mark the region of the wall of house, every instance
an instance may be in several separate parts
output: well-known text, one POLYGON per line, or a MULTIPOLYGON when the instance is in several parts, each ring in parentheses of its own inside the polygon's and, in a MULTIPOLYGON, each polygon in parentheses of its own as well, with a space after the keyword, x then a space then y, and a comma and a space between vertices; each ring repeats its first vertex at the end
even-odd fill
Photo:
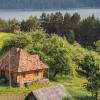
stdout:
POLYGON ((44 70, 43 72, 43 70, 39 70, 37 71, 33 71, 22 73, 21 72, 18 76, 17 74, 17 83, 23 84, 29 81, 29 82, 32 81, 40 79, 44 78, 43 77, 44 70))
MULTIPOLYGON (((11 77, 11 82, 13 83, 17 83, 17 73, 10 73, 11 77)), ((7 71, 3 71, 4 73, 4 77, 1 77, 1 71, 3 70, 0 70, 0 77, 2 78, 6 78, 4 79, 9 80, 9 72, 7 71)))
POLYGON ((5 53, 1 56, 0 57, 0 69, 6 71, 4 70, 9 70, 9 63, 10 63, 10 69, 15 71, 14 67, 15 69, 17 65, 18 67, 19 61, 19 54, 17 50, 13 48, 10 50, 10 53, 9 51, 5 53), (10 60, 9 58, 10 56, 10 60), (9 62, 9 61, 10 61, 10 62, 9 62))
MULTIPOLYGON (((10 74, 11 75, 11 79, 12 83, 17 83, 17 73, 14 73, 14 72, 10 74)), ((7 79, 8 80, 9 80, 9 72, 7 71, 5 71, 5 76, 7 79)))

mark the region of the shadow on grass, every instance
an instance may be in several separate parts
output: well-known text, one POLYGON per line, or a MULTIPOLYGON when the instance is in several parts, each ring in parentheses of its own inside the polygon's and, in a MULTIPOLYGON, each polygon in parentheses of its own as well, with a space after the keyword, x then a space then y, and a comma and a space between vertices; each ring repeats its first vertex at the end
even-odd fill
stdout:
POLYGON ((5 83, 0 83, 0 86, 3 87, 9 87, 9 84, 5 83))
POLYGON ((90 96, 78 96, 74 98, 77 100, 96 100, 96 99, 90 96))

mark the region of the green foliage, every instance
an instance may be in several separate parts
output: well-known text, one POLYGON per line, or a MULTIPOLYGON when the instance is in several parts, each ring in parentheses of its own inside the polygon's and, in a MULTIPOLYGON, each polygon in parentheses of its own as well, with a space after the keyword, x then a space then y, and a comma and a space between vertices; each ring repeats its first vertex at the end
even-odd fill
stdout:
POLYGON ((42 28, 49 34, 57 34, 63 37, 63 36, 67 38, 69 42, 74 43, 76 41, 84 46, 89 47, 93 47, 93 43, 98 40, 99 40, 100 34, 99 35, 100 31, 100 20, 96 18, 93 16, 91 16, 85 19, 81 20, 79 19, 81 19, 79 14, 78 13, 74 13, 73 15, 68 14, 70 13, 65 13, 65 15, 61 14, 63 13, 58 12, 49 14, 43 13, 40 17, 40 18, 35 17, 31 16, 26 20, 24 20, 20 22, 16 19, 15 18, 11 20, 5 21, 7 20, 0 19, 0 31, 15 33, 19 33, 21 31, 26 33, 27 32, 33 32, 37 30, 37 29, 41 29, 42 28))
POLYGON ((95 100, 99 100, 97 99, 98 97, 98 92, 100 88, 100 57, 94 53, 92 52, 89 53, 89 54, 85 56, 84 60, 81 64, 82 70, 84 74, 85 74, 88 81, 88 83, 86 85, 87 90, 91 92, 92 96, 95 100))
POLYGON ((21 31, 30 32, 31 31, 35 31, 35 30, 40 28, 40 22, 38 18, 36 17, 34 17, 30 16, 25 22, 24 19, 21 23, 21 31))
POLYGON ((56 12, 58 13, 45 14, 44 12, 40 18, 41 22, 41 26, 45 29, 47 33, 52 34, 56 33, 57 34, 61 36, 63 36, 67 37, 68 41, 72 43, 76 41, 83 45, 84 46, 93 46, 93 43, 98 40, 99 40, 100 26, 100 20, 97 19, 93 16, 87 18, 82 20, 79 19, 81 19, 79 14, 77 13, 73 13, 75 14, 71 15, 67 13, 64 16, 64 18, 60 12, 56 12))
POLYGON ((25 48, 27 45, 31 43, 31 41, 28 37, 27 39, 27 36, 26 36, 22 34, 22 36, 20 33, 19 35, 15 35, 5 40, 2 48, 3 53, 4 51, 9 49, 13 47, 20 48, 25 48))
POLYGON ((17 21, 14 17, 13 19, 8 21, 8 31, 7 29, 8 32, 17 33, 17 30, 19 33, 20 29, 20 23, 18 21, 18 19, 17 21))
POLYGON ((0 18, 0 31, 2 31, 2 32, 6 30, 7 30, 7 22, 4 20, 0 18))
POLYGON ((66 47, 67 44, 65 39, 62 38, 56 35, 52 35, 51 38, 50 37, 47 41, 46 39, 46 44, 45 44, 43 49, 45 50, 43 51, 47 53, 45 54, 49 57, 49 61, 47 61, 51 67, 50 66, 51 69, 54 73, 54 77, 59 73, 69 73, 70 69, 69 67, 69 63, 68 63, 70 59, 67 48, 66 47))
POLYGON ((75 41, 75 34, 73 30, 70 30, 68 35, 67 36, 68 40, 70 43, 74 43, 75 41))
POLYGON ((53 75, 56 76, 58 74, 70 74, 72 76, 76 76, 77 72, 76 73, 76 68, 77 70, 80 63, 84 58, 84 57, 87 53, 87 50, 83 48, 77 43, 74 43, 72 46, 71 44, 67 42, 66 38, 63 38, 55 34, 50 36, 51 35, 46 34, 45 31, 42 30, 38 30, 34 32, 33 31, 31 35, 32 39, 32 43, 27 46, 26 47, 25 49, 32 54, 39 54, 42 60, 50 66, 50 69, 53 75))
POLYGON ((94 45, 95 51, 99 53, 100 55, 100 40, 98 40, 98 41, 94 43, 94 45))
POLYGON ((72 97, 66 97, 61 100, 73 100, 72 97))
POLYGON ((54 74, 54 78, 57 74, 61 73, 59 74, 68 74, 75 75, 75 62, 73 62, 72 58, 71 54, 72 56, 72 51, 70 51, 70 47, 69 47, 70 45, 65 38, 63 38, 57 35, 53 35, 49 36, 49 35, 45 33, 46 32, 42 30, 38 30, 36 31, 31 34, 32 38, 32 44, 28 45, 26 48, 26 50, 32 54, 36 53, 40 55, 42 60, 47 63, 50 67, 50 71, 51 69, 53 76, 54 74))
POLYGON ((1 50, 4 42, 4 41, 10 37, 11 37, 15 34, 6 33, 4 32, 0 32, 0 48, 1 50))
POLYGON ((77 34, 76 35, 76 40, 80 42, 82 45, 89 46, 93 46, 93 43, 99 39, 98 36, 99 38, 99 34, 100 30, 99 29, 100 21, 93 16, 89 17, 81 21, 80 24, 75 33, 79 33, 77 34))
POLYGON ((77 13, 76 13, 71 16, 70 14, 66 13, 64 16, 64 18, 62 14, 63 13, 57 12, 55 14, 51 13, 52 14, 47 14, 43 13, 40 18, 42 27, 49 33, 52 34, 52 33, 56 33, 62 36, 66 36, 69 40, 71 42, 75 41, 75 33, 74 32, 78 25, 79 25, 80 21, 80 15, 77 13))
POLYGON ((49 33, 55 33, 62 34, 63 22, 63 17, 62 13, 58 12, 57 11, 54 15, 53 13, 49 15, 50 14, 47 15, 44 13, 40 16, 41 24, 44 29, 49 33))
MULTIPOLYGON (((58 36, 57 34, 48 35, 45 31, 41 29, 42 30, 37 30, 31 33, 22 34, 14 34, 10 37, 7 36, 9 35, 4 35, 8 37, 9 38, 5 38, 2 50, 4 50, 3 51, 13 47, 18 47, 23 48, 27 51, 32 54, 39 54, 40 57, 43 62, 47 63, 50 68, 50 78, 54 78, 56 77, 58 83, 62 83, 70 92, 73 96, 74 97, 79 99, 80 100, 81 98, 84 100, 84 96, 85 96, 89 93, 82 87, 84 82, 85 84, 86 82, 86 88, 89 92, 93 92, 94 94, 93 93, 94 97, 99 88, 99 80, 100 78, 99 73, 100 58, 98 54, 97 53, 84 48, 82 48, 82 46, 77 43, 74 42, 73 44, 68 43, 68 42, 65 37, 58 36), (78 75, 77 70, 81 70, 81 71, 87 79, 87 81, 78 75), (71 78, 67 77, 70 76, 71 78), (77 78, 78 77, 80 78, 77 78)), ((11 35, 10 33, 9 36, 11 35)))
POLYGON ((73 31, 76 27, 77 29, 78 24, 80 24, 80 20, 81 18, 79 14, 78 13, 74 13, 71 18, 70 21, 70 27, 73 31))

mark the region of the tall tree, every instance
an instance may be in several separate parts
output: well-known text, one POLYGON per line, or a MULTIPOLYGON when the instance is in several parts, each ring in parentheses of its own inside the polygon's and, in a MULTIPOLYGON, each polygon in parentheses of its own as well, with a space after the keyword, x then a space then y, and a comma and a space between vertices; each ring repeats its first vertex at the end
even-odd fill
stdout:
POLYGON ((93 99, 94 100, 98 100, 98 94, 100 87, 100 57, 94 53, 90 52, 89 54, 85 56, 84 60, 81 65, 82 70, 88 81, 89 82, 85 84, 87 85, 85 86, 87 90, 91 92, 93 99))
POLYGON ((30 16, 29 19, 28 18, 26 22, 24 21, 21 22, 21 29, 22 31, 26 31, 30 32, 31 31, 35 31, 35 30, 40 28, 40 22, 38 18, 36 17, 30 16))
POLYGON ((20 24, 17 19, 13 18, 13 19, 8 21, 8 32, 17 33, 15 32, 20 31, 20 24))
POLYGON ((64 17, 63 26, 63 31, 65 36, 68 36, 65 34, 68 34, 71 29, 70 28, 71 15, 69 13, 65 13, 64 17))

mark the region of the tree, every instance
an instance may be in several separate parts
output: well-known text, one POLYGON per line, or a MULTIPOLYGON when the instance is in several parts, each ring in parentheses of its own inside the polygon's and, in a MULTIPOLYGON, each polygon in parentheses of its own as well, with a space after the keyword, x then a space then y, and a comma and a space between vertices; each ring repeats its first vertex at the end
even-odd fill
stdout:
POLYGON ((87 82, 85 86, 87 90, 91 92, 92 96, 94 99, 94 100, 98 100, 98 92, 100 88, 100 57, 97 55, 93 53, 89 53, 89 54, 85 56, 84 60, 81 65, 82 70, 88 81, 88 84, 87 82))
POLYGON ((75 34, 73 30, 70 30, 68 34, 67 33, 67 38, 70 43, 74 43, 75 41, 75 34))
POLYGON ((80 44, 81 44, 85 46, 93 46, 94 42, 100 39, 99 32, 100 34, 100 21, 93 16, 92 16, 90 17, 89 17, 81 21, 79 26, 78 27, 75 31, 76 35, 75 33, 76 39, 80 44))
POLYGON ((27 47, 27 51, 33 54, 36 53, 34 54, 39 54, 42 60, 48 64, 50 68, 50 70, 53 75, 53 77, 55 77, 59 74, 68 74, 70 73, 70 69, 71 59, 69 51, 67 48, 67 43, 66 39, 63 38, 57 35, 53 35, 49 36, 49 35, 45 33, 46 32, 42 30, 38 30, 32 33, 32 45, 31 45, 27 47))
POLYGON ((40 17, 41 27, 43 27, 49 34, 49 30, 48 27, 50 27, 49 22, 50 22, 50 18, 49 13, 47 16, 46 13, 42 13, 42 15, 40 17))
POLYGON ((35 30, 40 28, 40 22, 38 18, 36 17, 30 16, 28 20, 26 22, 24 21, 21 22, 21 30, 23 31, 32 32, 30 31, 35 31, 35 30))
POLYGON ((95 51, 99 53, 100 55, 100 40, 98 40, 98 41, 94 43, 94 47, 95 51))
MULTIPOLYGON (((62 34, 63 22, 63 18, 62 13, 58 12, 56 14, 55 12, 53 25, 55 28, 55 32, 53 33, 57 33, 61 35, 62 34)), ((51 23, 52 23, 52 22, 51 21, 51 23)))
POLYGON ((22 32, 23 31, 26 32, 27 30, 27 25, 26 21, 22 20, 20 28, 22 32))
POLYGON ((77 29, 78 24, 79 25, 81 17, 80 16, 78 13, 74 13, 71 18, 71 27, 74 31, 76 27, 77 29))
POLYGON ((68 53, 68 49, 66 47, 67 44, 65 39, 62 38, 56 35, 52 35, 49 39, 45 41, 45 46, 44 44, 43 51, 44 51, 46 55, 44 59, 45 59, 45 61, 49 64, 50 68, 51 72, 52 70, 53 76, 53 77, 57 77, 55 76, 60 73, 61 74, 67 73, 68 75, 70 72, 70 63, 69 63, 71 58, 70 57, 68 53))
POLYGON ((70 26, 71 16, 69 13, 65 13, 64 17, 63 26, 63 33, 64 31, 63 35, 67 36, 67 34, 68 34, 70 30, 70 26))
POLYGON ((8 24, 6 23, 8 22, 0 18, 0 31, 2 32, 3 31, 7 31, 7 26, 8 24))
POLYGON ((40 18, 42 25, 43 28, 49 33, 56 33, 60 35, 62 34, 63 26, 63 18, 62 13, 58 12, 54 13, 56 14, 51 13, 50 15, 48 14, 47 16, 44 12, 40 18))
POLYGON ((8 21, 8 32, 17 33, 15 32, 20 31, 20 23, 18 21, 18 19, 17 21, 14 17, 13 19, 8 21))

